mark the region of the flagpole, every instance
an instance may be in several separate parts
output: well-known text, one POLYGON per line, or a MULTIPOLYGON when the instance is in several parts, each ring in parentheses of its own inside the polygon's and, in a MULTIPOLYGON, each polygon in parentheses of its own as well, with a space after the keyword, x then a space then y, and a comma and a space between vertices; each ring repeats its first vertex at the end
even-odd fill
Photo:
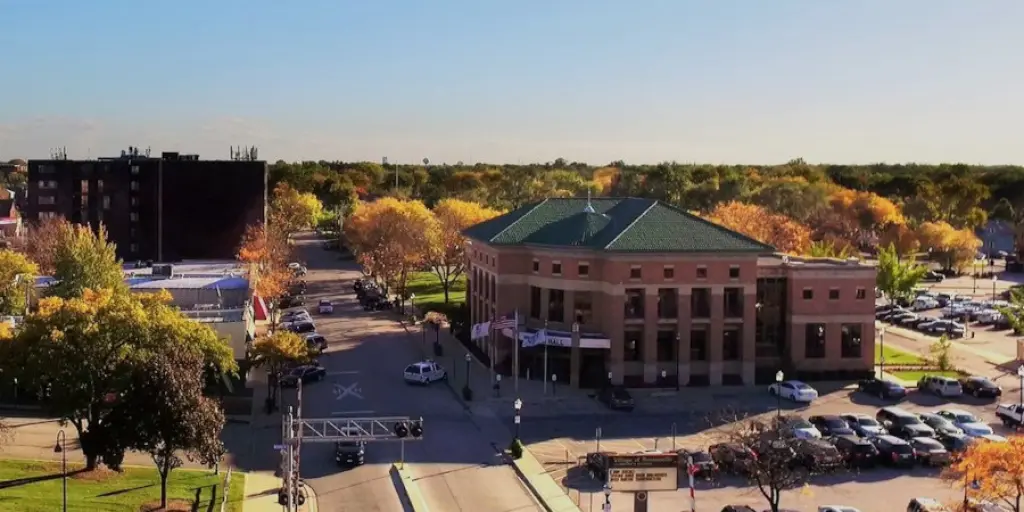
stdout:
POLYGON ((548 389, 548 339, 547 341, 548 333, 548 321, 545 319, 544 326, 543 336, 542 340, 544 344, 544 355, 543 368, 544 368, 542 377, 543 383, 543 393, 546 397, 548 389))
POLYGON ((493 326, 496 320, 492 315, 492 328, 488 330, 488 351, 490 366, 491 384, 495 384, 495 371, 494 367, 495 349, 496 335, 495 337, 493 326))
POLYGON ((514 356, 514 390, 518 397, 518 386, 520 369, 519 358, 519 331, 518 308, 516 308, 514 312, 514 318, 515 324, 513 330, 514 356))

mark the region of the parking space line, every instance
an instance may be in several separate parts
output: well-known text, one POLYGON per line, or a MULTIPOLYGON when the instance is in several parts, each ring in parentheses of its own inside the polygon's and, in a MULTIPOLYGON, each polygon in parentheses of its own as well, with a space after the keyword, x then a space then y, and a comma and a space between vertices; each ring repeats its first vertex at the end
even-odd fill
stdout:
POLYGON ((353 375, 361 373, 358 371, 352 370, 348 370, 350 371, 336 371, 328 372, 325 374, 329 376, 346 375, 353 375))
POLYGON ((335 411, 330 414, 334 416, 347 415, 365 415, 372 414, 376 411, 372 410, 357 410, 353 411, 335 411))

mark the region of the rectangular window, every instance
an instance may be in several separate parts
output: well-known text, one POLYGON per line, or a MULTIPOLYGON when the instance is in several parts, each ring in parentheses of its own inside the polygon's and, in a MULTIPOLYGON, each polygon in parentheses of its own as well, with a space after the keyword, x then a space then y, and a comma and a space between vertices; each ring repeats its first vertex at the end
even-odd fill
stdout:
POLYGON ((590 325, 593 321, 593 305, 591 292, 585 291, 578 291, 573 294, 574 301, 575 321, 581 325, 590 325))
POLYGON ((37 204, 42 205, 54 205, 56 201, 54 196, 37 196, 37 204))
POLYGON ((641 279, 642 277, 642 268, 639 266, 633 266, 630 270, 630 279, 641 279))
POLYGON ((865 288, 857 288, 856 291, 856 299, 858 300, 862 300, 866 298, 866 292, 865 288))
POLYGON ((699 318, 701 319, 710 318, 711 314, 711 290, 708 288, 693 288, 691 294, 691 314, 692 318, 699 318))
POLYGON ((561 275, 562 271, 562 266, 560 262, 553 262, 552 265, 551 269, 552 275, 561 275))
POLYGON ((96 186, 97 192, 98 194, 102 194, 104 190, 104 182, 102 179, 98 180, 97 179, 96 186))
POLYGON ((534 259, 532 263, 532 271, 535 273, 539 272, 540 265, 538 260, 534 259))
POLYGON ((135 222, 139 221, 139 217, 138 213, 134 212, 131 212, 130 215, 130 221, 135 222))
POLYGON ((736 326, 731 326, 723 331, 723 361, 735 361, 741 359, 742 343, 742 331, 736 326))
POLYGON ((644 295, 645 291, 642 289, 625 289, 624 317, 627 319, 644 319, 644 295))
POLYGON ((133 238, 137 237, 138 236, 138 232, 137 228, 132 227, 131 229, 130 227, 130 237, 133 238))
POLYGON ((139 182, 137 181, 131 181, 130 184, 130 190, 134 191, 138 191, 139 189, 139 182))
POLYGON ((708 333, 706 328, 693 328, 690 332, 690 361, 708 361, 708 333))
POLYGON ((837 288, 831 288, 829 291, 829 300, 838 300, 840 297, 840 290, 837 288))
POLYGON ((862 329, 860 324, 843 324, 841 328, 842 335, 841 338, 841 358, 862 358, 862 329))
POLYGON ((802 291, 802 298, 805 300, 813 300, 814 296, 813 289, 811 288, 804 288, 802 291))
POLYGON ((530 318, 540 319, 541 315, 541 288, 532 286, 530 288, 530 318))
POLYGON ((563 322, 565 306, 564 301, 564 290, 554 289, 549 289, 548 313, 547 320, 554 322, 563 322))
POLYGON ((104 195, 102 200, 102 204, 103 208, 109 210, 111 207, 111 199, 109 195, 104 195))
POLYGON ((676 351, 678 346, 676 332, 673 330, 659 330, 657 333, 657 362, 671 362, 676 360, 676 351))
POLYGON ((642 330, 629 330, 624 332, 624 361, 643 361, 643 341, 644 335, 642 330))
POLYGON ((805 357, 809 359, 816 359, 826 357, 826 328, 825 324, 806 324, 805 329, 805 357))
POLYGON ((729 270, 729 275, 730 279, 738 279, 740 276, 740 268, 737 266, 732 266, 729 270))
POLYGON ((725 288, 723 296, 724 302, 724 313, 726 318, 742 318, 744 314, 743 288, 725 288))
POLYGON ((699 279, 706 279, 708 275, 708 269, 705 267, 701 266, 696 269, 696 278, 699 279))
POLYGON ((58 216, 57 212, 47 211, 49 212, 39 212, 39 217, 42 219, 56 218, 58 216))
POLYGON ((130 170, 131 174, 139 174, 140 170, 139 166, 137 165, 132 165, 130 170))
POLYGON ((675 288, 662 288, 658 290, 658 318, 665 319, 674 319, 678 317, 678 290, 675 288))
POLYGON ((50 165, 46 165, 40 164, 42 165, 38 165, 37 169, 39 173, 49 173, 54 171, 54 166, 50 165))
POLYGON ((131 206, 137 206, 139 205, 139 201, 137 197, 131 197, 130 202, 131 206))
POLYGON ((53 180, 40 180, 37 184, 39 189, 46 190, 51 190, 57 188, 57 182, 53 180))
POLYGON ((669 280, 674 279, 674 267, 670 266, 667 266, 663 268, 663 275, 664 279, 669 280))
POLYGON ((130 244, 130 252, 135 253, 137 253, 139 249, 139 247, 137 243, 134 243, 130 244))
POLYGON ((587 263, 579 263, 578 266, 578 276, 581 277, 588 277, 589 275, 589 264, 587 263))

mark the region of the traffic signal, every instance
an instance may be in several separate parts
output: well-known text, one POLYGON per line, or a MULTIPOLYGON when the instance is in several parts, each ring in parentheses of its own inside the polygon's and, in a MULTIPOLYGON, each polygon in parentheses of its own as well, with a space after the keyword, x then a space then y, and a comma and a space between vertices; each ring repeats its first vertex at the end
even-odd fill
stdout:
POLYGON ((400 438, 404 438, 408 436, 409 432, 409 429, 405 423, 406 422, 398 422, 395 424, 394 431, 395 435, 400 438))
POLYGON ((412 421, 410 428, 410 432, 413 437, 418 438, 423 435, 423 430, 421 421, 412 421))

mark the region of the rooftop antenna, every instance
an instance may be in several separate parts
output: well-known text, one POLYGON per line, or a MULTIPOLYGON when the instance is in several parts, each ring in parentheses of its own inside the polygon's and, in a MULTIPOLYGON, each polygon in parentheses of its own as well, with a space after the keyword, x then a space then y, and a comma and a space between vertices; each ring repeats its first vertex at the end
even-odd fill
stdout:
POLYGON ((587 203, 584 212, 589 213, 596 213, 595 210, 592 205, 591 200, 591 192, 588 188, 587 195, 587 203))

